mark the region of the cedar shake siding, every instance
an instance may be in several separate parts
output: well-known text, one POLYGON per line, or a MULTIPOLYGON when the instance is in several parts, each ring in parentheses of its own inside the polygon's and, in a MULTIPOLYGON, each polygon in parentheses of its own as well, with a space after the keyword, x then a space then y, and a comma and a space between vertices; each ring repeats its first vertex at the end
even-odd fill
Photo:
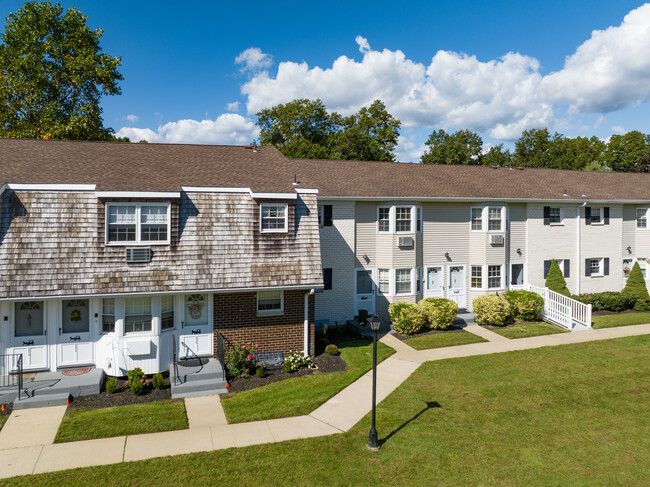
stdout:
MULTIPOLYGON (((248 342, 259 344, 258 352, 269 352, 282 351, 285 356, 291 351, 304 351, 304 305, 305 291, 284 291, 284 308, 283 313, 270 315, 257 315, 257 293, 247 293, 217 294, 214 297, 214 322, 215 340, 214 349, 217 350, 217 332, 223 336, 227 348, 242 342, 248 342)), ((314 296, 309 295, 309 353, 314 354, 314 296)))
MULTIPOLYGON (((0 267, 3 275, 0 284, 0 298, 52 297, 70 295, 84 296, 141 293, 213 291, 266 288, 310 288, 322 286, 322 277, 315 194, 302 194, 293 200, 260 200, 288 204, 288 233, 260 233, 260 202, 247 193, 181 193, 180 199, 171 201, 171 244, 150 244, 153 256, 150 263, 126 264, 125 249, 134 245, 107 245, 105 241, 105 205, 108 200, 98 199, 94 191, 19 191, 5 190, 1 197, 0 238, 0 267)), ((144 198, 136 201, 144 203, 151 201, 144 198)))

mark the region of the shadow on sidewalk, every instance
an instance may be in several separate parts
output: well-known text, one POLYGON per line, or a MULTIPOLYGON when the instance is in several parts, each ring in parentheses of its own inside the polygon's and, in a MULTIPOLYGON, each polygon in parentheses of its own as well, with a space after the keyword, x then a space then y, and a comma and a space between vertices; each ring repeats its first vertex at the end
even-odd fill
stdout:
POLYGON ((409 424, 420 417, 422 414, 428 410, 436 408, 441 408, 442 406, 436 401, 432 401, 430 402, 425 402, 426 406, 420 411, 411 418, 405 422, 396 429, 391 432, 384 438, 379 440, 380 446, 387 442, 388 440, 409 424))

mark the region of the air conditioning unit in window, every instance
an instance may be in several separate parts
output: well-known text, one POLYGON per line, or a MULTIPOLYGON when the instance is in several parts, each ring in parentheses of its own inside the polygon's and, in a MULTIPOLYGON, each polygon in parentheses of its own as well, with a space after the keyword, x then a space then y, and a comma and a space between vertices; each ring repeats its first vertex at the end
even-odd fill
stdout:
POLYGON ((502 235, 491 235, 490 238, 490 244, 495 245, 503 245, 504 243, 504 236, 502 235))
POLYGON ((399 237, 398 246, 401 247, 409 247, 413 246, 413 237, 399 237))
POLYGON ((126 259, 127 263, 146 263, 151 261, 151 255, 152 257, 151 249, 147 247, 137 247, 133 248, 126 248, 126 259))

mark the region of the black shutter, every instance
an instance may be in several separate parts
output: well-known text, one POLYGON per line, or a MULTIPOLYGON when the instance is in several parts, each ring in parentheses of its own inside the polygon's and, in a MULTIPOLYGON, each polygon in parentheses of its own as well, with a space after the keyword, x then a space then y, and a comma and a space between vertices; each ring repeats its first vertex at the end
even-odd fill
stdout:
POLYGON ((604 223, 605 225, 609 225, 610 209, 609 207, 604 207, 604 223))
POLYGON ((545 260, 544 263, 544 279, 546 279, 550 270, 551 264, 551 260, 545 260))
POLYGON ((590 225, 591 221, 591 207, 585 207, 585 223, 586 225, 590 225))
POLYGON ((588 277, 591 275, 590 270, 590 259, 585 259, 585 276, 588 277))
POLYGON ((604 275, 607 276, 609 275, 609 258, 604 258, 604 275))
POLYGON ((543 210, 544 224, 545 225, 550 225, 550 208, 551 207, 545 206, 543 210))
POLYGON ((323 270, 324 290, 331 290, 332 288, 332 268, 324 268, 323 270))
POLYGON ((570 276, 570 260, 568 259, 564 259, 564 276, 565 278, 569 278, 570 276))
POLYGON ((324 205, 323 208, 323 226, 332 226, 332 205, 324 205))

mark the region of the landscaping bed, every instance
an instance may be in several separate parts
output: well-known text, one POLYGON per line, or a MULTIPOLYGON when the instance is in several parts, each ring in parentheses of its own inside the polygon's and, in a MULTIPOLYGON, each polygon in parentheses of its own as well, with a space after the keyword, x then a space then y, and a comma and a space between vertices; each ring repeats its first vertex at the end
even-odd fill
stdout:
POLYGON ((87 396, 74 397, 70 404, 69 409, 86 409, 90 408, 97 409, 136 404, 143 404, 158 401, 171 399, 171 385, 167 372, 164 375, 164 385, 162 389, 149 388, 144 390, 143 394, 137 396, 133 394, 129 387, 124 386, 125 380, 117 379, 118 389, 115 393, 107 393, 103 384, 101 393, 87 396))
POLYGON ((485 328, 507 338, 513 339, 530 337, 547 335, 561 333, 565 333, 570 331, 555 325, 541 321, 535 322, 515 321, 514 323, 503 326, 481 325, 485 328))
POLYGON ((472 333, 466 331, 460 327, 453 326, 446 330, 428 330, 408 335, 396 333, 393 335, 415 349, 420 350, 477 343, 488 341, 472 333))

